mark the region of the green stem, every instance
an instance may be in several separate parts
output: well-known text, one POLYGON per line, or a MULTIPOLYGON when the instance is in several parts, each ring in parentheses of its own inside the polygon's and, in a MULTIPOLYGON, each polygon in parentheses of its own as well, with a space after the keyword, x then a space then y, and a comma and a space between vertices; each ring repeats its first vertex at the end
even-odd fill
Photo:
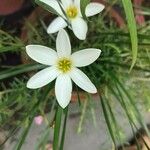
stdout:
POLYGON ((60 150, 63 150, 65 138, 66 128, 67 119, 68 113, 68 107, 64 110, 65 118, 64 119, 63 130, 61 139, 60 150))
POLYGON ((59 138, 61 123, 61 121, 63 109, 58 105, 57 111, 56 114, 55 124, 54 133, 54 139, 53 146, 53 150, 58 150, 59 138))

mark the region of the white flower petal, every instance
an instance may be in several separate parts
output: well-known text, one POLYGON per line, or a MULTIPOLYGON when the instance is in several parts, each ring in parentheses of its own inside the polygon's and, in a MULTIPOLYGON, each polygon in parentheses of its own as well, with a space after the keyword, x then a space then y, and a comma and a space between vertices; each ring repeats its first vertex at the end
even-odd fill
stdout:
POLYGON ((72 29, 76 37, 81 40, 85 40, 88 28, 87 25, 86 20, 85 22, 82 18, 78 17, 74 19, 73 18, 71 22, 72 28, 72 29))
POLYGON ((75 7, 76 5, 80 11, 80 0, 74 0, 75 7))
POLYGON ((62 74, 56 79, 55 88, 55 92, 57 100, 59 104, 62 108, 65 108, 69 103, 71 99, 72 88, 72 84, 71 80, 69 76, 64 74, 62 74))
POLYGON ((69 37, 67 33, 64 29, 61 29, 58 34, 57 37, 56 41, 56 45, 57 53, 59 57, 69 57, 71 54, 71 46, 69 37))
POLYGON ((61 9, 57 1, 58 0, 39 0, 39 1, 44 3, 54 9, 58 14, 62 15, 63 14, 61 9))
POLYGON ((73 2, 72 0, 61 0, 62 4, 63 4, 64 8, 65 9, 74 3, 73 2))
POLYGON ((71 59, 72 57, 73 62, 76 67, 81 67, 86 66, 92 63, 100 56, 101 50, 92 48, 88 48, 90 49, 86 49, 78 51, 72 54, 71 59))
POLYGON ((90 93, 96 93, 97 91, 96 87, 94 85, 90 80, 82 71, 77 68, 73 68, 71 72, 70 71, 70 76, 73 81, 82 89, 90 93))
POLYGON ((85 13, 87 17, 89 17, 97 14, 101 12, 105 7, 105 6, 99 3, 93 2, 91 3, 89 3, 86 8, 85 13))
POLYGON ((57 57, 58 59, 57 55, 56 51, 55 51, 52 49, 45 46, 39 45, 29 45, 27 46, 26 47, 26 51, 29 56, 34 60, 42 64, 49 65, 53 65, 56 61, 57 57))
POLYGON ((61 29, 65 28, 67 25, 66 21, 61 17, 57 17, 57 18, 53 20, 50 24, 47 29, 47 33, 50 34, 57 32, 61 29))
POLYGON ((53 67, 49 67, 40 71, 30 78, 28 82, 27 83, 27 87, 31 89, 36 89, 42 87, 46 85, 55 79, 59 74, 59 72, 58 72, 56 67, 52 66, 53 67))
POLYGON ((78 17, 82 17, 80 5, 80 0, 74 0, 74 5, 77 7, 78 11, 78 17))

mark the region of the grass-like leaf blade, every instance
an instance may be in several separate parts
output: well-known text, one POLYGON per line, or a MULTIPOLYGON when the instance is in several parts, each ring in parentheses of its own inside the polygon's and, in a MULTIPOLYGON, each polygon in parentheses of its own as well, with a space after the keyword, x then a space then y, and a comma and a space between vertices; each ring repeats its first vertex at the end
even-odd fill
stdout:
POLYGON ((132 63, 130 68, 130 72, 134 66, 136 62, 138 50, 138 43, 137 32, 136 23, 133 10, 132 4, 131 0, 122 0, 122 3, 125 11, 128 27, 128 29, 130 34, 132 49, 132 63))

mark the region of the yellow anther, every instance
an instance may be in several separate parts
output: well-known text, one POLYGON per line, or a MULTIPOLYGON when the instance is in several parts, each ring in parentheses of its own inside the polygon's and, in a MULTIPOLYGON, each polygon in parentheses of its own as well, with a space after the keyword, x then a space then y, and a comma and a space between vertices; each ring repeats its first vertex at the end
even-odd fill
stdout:
POLYGON ((78 13, 78 11, 77 7, 73 6, 71 6, 66 9, 66 13, 68 17, 68 18, 72 19, 76 17, 78 13))
POLYGON ((66 73, 71 70, 72 64, 71 60, 67 58, 63 58, 59 60, 57 64, 58 69, 63 73, 66 73))

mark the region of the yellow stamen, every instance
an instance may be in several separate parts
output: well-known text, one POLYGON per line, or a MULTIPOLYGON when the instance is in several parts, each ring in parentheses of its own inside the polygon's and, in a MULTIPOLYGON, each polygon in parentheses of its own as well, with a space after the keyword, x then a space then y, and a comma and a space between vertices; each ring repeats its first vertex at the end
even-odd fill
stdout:
POLYGON ((69 18, 73 19, 74 18, 77 16, 78 12, 78 11, 77 7, 73 6, 71 6, 66 9, 66 13, 68 17, 69 18))
POLYGON ((66 73, 71 70, 72 64, 71 60, 67 58, 63 58, 59 60, 57 64, 58 69, 63 73, 66 73))

